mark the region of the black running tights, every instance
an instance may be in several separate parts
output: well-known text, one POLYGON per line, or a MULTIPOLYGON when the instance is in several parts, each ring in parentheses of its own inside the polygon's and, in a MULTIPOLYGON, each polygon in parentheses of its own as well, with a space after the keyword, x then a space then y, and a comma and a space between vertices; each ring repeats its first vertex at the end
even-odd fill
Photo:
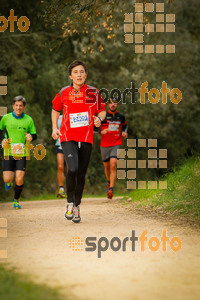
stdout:
POLYGON ((92 148, 92 144, 83 142, 67 141, 69 142, 62 142, 61 144, 68 169, 66 177, 67 199, 68 202, 74 202, 75 206, 79 205, 81 202, 85 181, 85 177, 89 162, 92 148))

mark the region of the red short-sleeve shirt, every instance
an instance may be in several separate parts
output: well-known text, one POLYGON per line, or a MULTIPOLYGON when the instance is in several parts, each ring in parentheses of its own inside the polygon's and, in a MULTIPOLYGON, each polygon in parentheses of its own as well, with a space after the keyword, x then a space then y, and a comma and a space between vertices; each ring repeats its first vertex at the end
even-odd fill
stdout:
POLYGON ((93 133, 94 121, 93 117, 95 114, 105 110, 105 104, 98 90, 94 87, 84 84, 77 92, 72 85, 62 88, 52 101, 54 110, 59 111, 63 110, 63 117, 60 130, 61 134, 60 138, 61 142, 73 140, 79 142, 84 142, 93 143, 93 133))

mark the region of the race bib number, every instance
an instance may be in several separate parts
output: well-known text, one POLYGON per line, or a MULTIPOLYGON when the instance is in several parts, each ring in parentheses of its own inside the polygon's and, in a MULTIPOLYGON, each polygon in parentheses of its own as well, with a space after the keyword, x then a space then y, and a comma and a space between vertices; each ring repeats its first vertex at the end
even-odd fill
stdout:
POLYGON ((119 129, 119 125, 117 124, 109 124, 109 130, 112 131, 118 131, 119 129))
POLYGON ((22 143, 13 143, 12 142, 11 147, 12 154, 16 154, 14 155, 19 154, 23 154, 24 152, 24 144, 22 143))
POLYGON ((73 128, 87 126, 89 125, 89 121, 88 112, 81 112, 83 113, 78 113, 70 114, 70 127, 73 128))

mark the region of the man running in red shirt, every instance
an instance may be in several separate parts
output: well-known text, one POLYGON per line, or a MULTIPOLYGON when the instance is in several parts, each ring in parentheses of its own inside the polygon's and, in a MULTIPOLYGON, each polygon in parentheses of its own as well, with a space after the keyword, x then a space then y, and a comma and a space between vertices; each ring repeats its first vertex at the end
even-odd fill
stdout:
POLYGON ((120 114, 117 110, 117 100, 114 98, 110 99, 108 105, 109 109, 106 115, 106 119, 102 122, 101 127, 101 142, 100 146, 102 159, 103 161, 105 173, 107 180, 107 195, 108 199, 113 199, 113 190, 116 179, 117 152, 117 149, 121 148, 122 142, 122 136, 125 140, 128 136, 127 131, 127 126, 126 121, 124 115, 120 114))
POLYGON ((104 102, 97 89, 86 84, 87 72, 86 65, 81 61, 76 60, 69 65, 69 76, 72 81, 71 85, 62 88, 53 100, 52 121, 52 137, 56 140, 60 137, 61 144, 68 169, 66 178, 67 196, 67 204, 65 216, 68 220, 71 220, 76 223, 80 222, 80 205, 85 182, 85 177, 90 158, 93 140, 93 126, 100 127, 106 115, 104 102), (63 117, 60 130, 57 129, 57 124, 61 109, 63 112, 63 117))

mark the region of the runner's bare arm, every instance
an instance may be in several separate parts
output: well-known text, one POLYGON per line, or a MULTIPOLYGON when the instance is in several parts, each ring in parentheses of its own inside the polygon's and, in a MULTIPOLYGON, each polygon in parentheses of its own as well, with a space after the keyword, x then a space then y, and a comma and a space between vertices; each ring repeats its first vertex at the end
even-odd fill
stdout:
POLYGON ((103 130, 102 129, 101 134, 108 134, 106 133, 110 130, 107 128, 103 130))
POLYGON ((60 112, 56 111, 52 109, 52 116, 51 114, 52 120, 52 138, 55 140, 57 140, 61 134, 57 127, 57 123, 59 118, 60 112))
POLYGON ((122 136, 125 140, 128 136, 127 132, 123 131, 122 134, 122 136))
POLYGON ((9 140, 5 138, 2 140, 1 146, 2 144, 2 148, 4 148, 9 144, 9 140))
POLYGON ((101 122, 100 117, 102 120, 103 121, 105 119, 106 115, 106 111, 102 111, 96 116, 98 117, 94 116, 94 124, 96 127, 100 127, 101 126, 101 122))
POLYGON ((28 141, 32 141, 32 137, 30 133, 25 133, 26 139, 28 141))
POLYGON ((0 130, 0 136, 1 144, 2 148, 4 148, 6 144, 10 143, 9 142, 9 140, 4 137, 3 130, 0 130))
POLYGON ((122 136, 125 140, 128 136, 127 129, 128 131, 128 129, 126 121, 124 116, 123 115, 123 119, 122 123, 123 121, 122 126, 122 136))
POLYGON ((101 111, 98 115, 98 117, 101 117, 102 118, 102 122, 106 117, 106 111, 101 111))

